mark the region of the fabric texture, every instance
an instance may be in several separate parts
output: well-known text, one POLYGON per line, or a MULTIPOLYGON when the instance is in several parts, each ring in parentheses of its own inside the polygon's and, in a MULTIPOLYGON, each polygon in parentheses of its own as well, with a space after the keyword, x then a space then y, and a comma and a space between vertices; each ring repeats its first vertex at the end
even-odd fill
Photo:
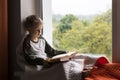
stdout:
POLYGON ((89 74, 85 79, 86 80, 120 80, 120 64, 118 63, 110 63, 107 61, 108 60, 103 57, 99 58, 96 62, 96 64, 95 64, 93 69, 91 70, 89 74))

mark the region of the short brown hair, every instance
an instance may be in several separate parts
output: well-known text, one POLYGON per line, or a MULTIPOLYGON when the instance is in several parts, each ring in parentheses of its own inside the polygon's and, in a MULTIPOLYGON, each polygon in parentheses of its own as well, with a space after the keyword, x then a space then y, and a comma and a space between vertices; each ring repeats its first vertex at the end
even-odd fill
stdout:
POLYGON ((37 28, 36 27, 44 25, 43 24, 43 23, 39 16, 35 15, 31 15, 27 17, 23 23, 25 29, 31 28, 33 27, 37 28))

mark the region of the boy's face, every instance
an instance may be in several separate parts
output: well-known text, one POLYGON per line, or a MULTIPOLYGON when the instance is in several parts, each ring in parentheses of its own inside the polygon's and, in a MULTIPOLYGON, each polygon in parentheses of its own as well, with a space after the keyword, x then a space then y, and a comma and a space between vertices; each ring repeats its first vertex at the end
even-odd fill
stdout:
POLYGON ((37 26, 39 27, 29 29, 30 35, 35 38, 36 38, 40 37, 42 28, 41 26, 37 26))

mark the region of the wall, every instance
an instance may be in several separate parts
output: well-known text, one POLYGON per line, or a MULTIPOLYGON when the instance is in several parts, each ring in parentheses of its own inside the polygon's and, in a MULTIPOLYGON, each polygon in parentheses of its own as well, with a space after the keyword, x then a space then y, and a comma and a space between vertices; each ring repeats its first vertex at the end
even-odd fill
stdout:
POLYGON ((21 13, 20 15, 20 0, 8 0, 8 59, 9 65, 8 63, 9 69, 8 67, 9 71, 8 69, 9 73, 9 80, 14 80, 13 77, 14 72, 15 68, 16 60, 16 54, 15 56, 16 52, 16 47, 20 41, 21 39, 21 35, 20 31, 21 27, 19 26, 21 26, 20 19, 21 21, 20 17, 21 13))

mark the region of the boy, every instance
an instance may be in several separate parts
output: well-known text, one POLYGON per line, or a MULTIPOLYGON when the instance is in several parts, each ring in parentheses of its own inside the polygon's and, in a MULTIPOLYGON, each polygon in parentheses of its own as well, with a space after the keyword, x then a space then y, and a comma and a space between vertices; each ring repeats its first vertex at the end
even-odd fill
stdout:
POLYGON ((60 59, 55 60, 55 61, 50 58, 56 55, 61 54, 63 54, 67 52, 65 51, 58 51, 53 49, 42 36, 41 31, 43 26, 43 22, 42 21, 39 17, 35 15, 30 15, 32 16, 28 16, 24 22, 24 26, 25 28, 29 33, 24 39, 23 43, 23 47, 24 57, 27 62, 32 65, 43 65, 45 67, 49 66, 54 63, 56 62, 60 62, 60 59))

